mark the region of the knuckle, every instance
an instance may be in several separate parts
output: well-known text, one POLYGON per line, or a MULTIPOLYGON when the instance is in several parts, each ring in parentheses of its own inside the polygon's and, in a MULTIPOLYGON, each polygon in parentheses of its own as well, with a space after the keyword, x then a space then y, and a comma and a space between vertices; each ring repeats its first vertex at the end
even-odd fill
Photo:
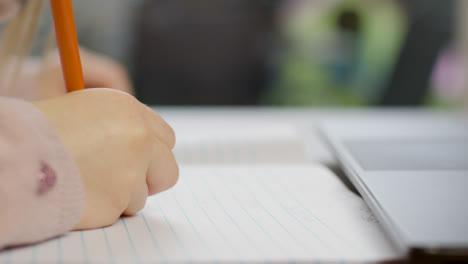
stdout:
POLYGON ((109 216, 112 216, 119 217, 126 208, 130 199, 131 198, 127 195, 126 194, 117 196, 114 194, 113 196, 112 194, 113 199, 111 205, 109 209, 112 213, 109 214, 109 216))
POLYGON ((160 129, 159 133, 161 133, 161 136, 164 141, 168 146, 171 149, 173 149, 176 143, 176 134, 174 130, 159 114, 155 113, 155 118, 156 116, 157 121, 160 125, 160 129))
POLYGON ((164 163, 164 168, 160 168, 160 173, 164 173, 159 176, 157 182, 153 181, 151 187, 151 194, 154 194, 162 192, 167 190, 171 188, 177 184, 179 177, 179 167, 172 154, 171 158, 164 163))
POLYGON ((171 161, 172 166, 171 170, 172 174, 169 176, 171 176, 169 181, 168 188, 170 188, 176 185, 179 179, 180 173, 180 169, 173 154, 172 155, 172 163, 171 161))
POLYGON ((169 141, 170 147, 171 149, 175 147, 176 141, 176 135, 174 129, 170 126, 168 124, 169 130, 168 134, 169 132, 168 138, 169 136, 169 141))
POLYGON ((140 211, 145 207, 146 203, 146 199, 141 199, 138 201, 139 202, 132 205, 132 206, 126 209, 123 213, 124 215, 128 215, 129 216, 134 215, 140 211))
POLYGON ((136 132, 136 136, 138 137, 139 141, 149 146, 150 144, 147 143, 154 141, 156 137, 155 136, 147 126, 142 125, 137 128, 135 128, 136 132))
POLYGON ((144 209, 145 206, 147 201, 146 196, 145 198, 141 200, 141 201, 136 207, 136 212, 133 214, 135 214, 143 209, 144 209))

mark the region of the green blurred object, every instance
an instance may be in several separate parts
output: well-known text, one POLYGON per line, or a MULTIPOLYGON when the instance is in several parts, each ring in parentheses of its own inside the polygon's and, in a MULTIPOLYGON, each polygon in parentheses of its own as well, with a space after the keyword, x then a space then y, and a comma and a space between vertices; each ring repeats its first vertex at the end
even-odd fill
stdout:
POLYGON ((298 1, 282 16, 281 25, 281 32, 285 46, 277 57, 276 62, 275 77, 272 84, 272 89, 263 95, 262 102, 266 104, 287 105, 310 105, 347 106, 366 105, 374 103, 382 91, 391 72, 399 51, 406 27, 405 17, 402 11, 394 1, 386 0, 377 1, 361 0, 338 1, 331 5, 321 1, 298 1))

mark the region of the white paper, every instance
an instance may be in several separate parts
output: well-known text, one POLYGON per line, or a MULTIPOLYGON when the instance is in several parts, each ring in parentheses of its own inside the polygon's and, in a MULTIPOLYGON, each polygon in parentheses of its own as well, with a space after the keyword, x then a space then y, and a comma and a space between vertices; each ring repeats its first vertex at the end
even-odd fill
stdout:
POLYGON ((347 189, 333 174, 323 167, 291 166, 186 166, 182 167, 179 183, 172 189, 149 199, 144 210, 134 217, 121 219, 113 227, 83 232, 75 232, 39 245, 0 253, 0 263, 30 262, 37 263, 143 263, 166 262, 239 262, 328 261, 372 261, 394 259, 399 257, 362 200, 347 189))

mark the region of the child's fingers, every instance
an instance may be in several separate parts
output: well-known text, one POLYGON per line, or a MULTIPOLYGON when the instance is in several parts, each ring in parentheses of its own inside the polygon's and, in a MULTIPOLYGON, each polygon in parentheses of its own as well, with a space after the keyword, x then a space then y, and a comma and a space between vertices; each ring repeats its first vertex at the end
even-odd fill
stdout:
POLYGON ((123 215, 133 215, 137 213, 139 211, 144 208, 148 195, 148 188, 146 182, 144 182, 139 184, 137 189, 136 189, 134 194, 133 194, 131 199, 127 207, 123 213, 123 215))
POLYGON ((147 121, 153 130, 153 131, 161 141, 169 147, 169 149, 173 149, 175 145, 176 141, 175 133, 171 126, 162 119, 155 111, 148 107, 143 105, 144 111, 146 118, 147 121))
POLYGON ((163 143, 156 139, 154 146, 154 154, 150 163, 147 176, 147 183, 149 195, 152 195, 166 190, 170 188, 176 184, 178 180, 179 174, 179 168, 175 159, 174 155, 167 145, 163 143))

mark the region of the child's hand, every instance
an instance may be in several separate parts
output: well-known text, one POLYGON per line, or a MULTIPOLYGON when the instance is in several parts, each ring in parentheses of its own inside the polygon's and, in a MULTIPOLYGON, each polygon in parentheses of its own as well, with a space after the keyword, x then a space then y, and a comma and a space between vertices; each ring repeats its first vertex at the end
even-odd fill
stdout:
POLYGON ((49 100, 35 103, 55 127, 61 139, 73 156, 81 171, 86 193, 85 212, 75 229, 87 229, 103 227, 113 224, 122 214, 133 215, 144 207, 147 196, 166 190, 174 185, 178 178, 178 167, 172 152, 175 142, 175 136, 171 127, 151 109, 140 103, 130 95, 108 89, 91 89, 72 93, 49 100))

